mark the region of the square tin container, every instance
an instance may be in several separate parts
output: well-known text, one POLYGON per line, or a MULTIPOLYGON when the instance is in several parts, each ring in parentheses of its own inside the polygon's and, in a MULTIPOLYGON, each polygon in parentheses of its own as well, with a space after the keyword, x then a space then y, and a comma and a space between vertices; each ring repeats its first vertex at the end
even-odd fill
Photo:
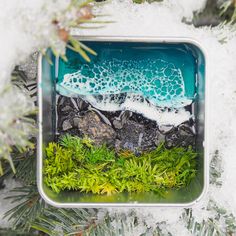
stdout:
MULTIPOLYGON (((169 190, 164 198, 157 195, 151 192, 143 193, 120 193, 109 196, 88 194, 75 191, 66 191, 56 194, 44 184, 43 177, 43 158, 45 157, 44 148, 49 142, 54 141, 56 126, 55 118, 56 114, 56 107, 55 74, 57 73, 41 55, 39 56, 38 65, 38 85, 39 123, 37 175, 38 188, 41 195, 46 202, 57 207, 66 207, 70 208, 81 207, 128 207, 157 206, 171 206, 188 207, 199 201, 207 190, 208 186, 208 155, 207 132, 207 90, 206 69, 206 56, 201 46, 195 40, 187 38, 167 38, 145 37, 131 37, 90 36, 86 37, 80 37, 79 40, 83 41, 98 42, 142 44, 148 47, 153 43, 157 43, 166 47, 169 45, 180 45, 188 47, 189 51, 194 57, 196 61, 196 78, 195 83, 196 91, 195 104, 193 108, 193 113, 195 117, 196 127, 196 150, 199 154, 198 161, 197 174, 194 180, 186 187, 179 190, 169 190)), ((48 56, 52 57, 50 51, 48 56)), ((58 70, 57 65, 55 70, 58 70)))

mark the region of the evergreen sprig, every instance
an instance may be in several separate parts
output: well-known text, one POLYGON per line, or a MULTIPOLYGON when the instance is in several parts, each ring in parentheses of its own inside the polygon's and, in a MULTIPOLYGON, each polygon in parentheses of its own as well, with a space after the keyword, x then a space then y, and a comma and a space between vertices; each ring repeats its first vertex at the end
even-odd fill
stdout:
POLYGON ((222 163, 221 157, 219 152, 217 149, 214 153, 210 163, 210 184, 217 185, 215 186, 220 186, 222 185, 222 181, 221 177, 223 172, 222 163))
MULTIPOLYGON (((91 62, 90 55, 96 56, 97 54, 96 52, 81 42, 71 34, 71 28, 91 29, 104 27, 103 25, 108 23, 112 23, 112 21, 105 21, 97 19, 97 18, 105 16, 92 13, 92 8, 96 1, 92 0, 75 0, 77 1, 72 0, 68 6, 64 11, 57 15, 53 17, 52 23, 55 28, 54 36, 56 40, 51 43, 50 48, 55 57, 61 57, 64 61, 68 61, 66 54, 66 48, 76 52, 87 62, 91 62), (64 17, 69 15, 71 17, 64 17)), ((54 64, 48 55, 46 49, 42 49, 41 52, 45 57, 50 64, 54 64)))
MULTIPOLYGON (((10 236, 11 235, 38 235, 38 232, 41 232, 47 235, 53 236, 64 235, 84 235, 84 232, 89 232, 93 228, 97 226, 96 222, 97 210, 93 209, 59 209, 52 206, 47 205, 38 193, 36 185, 22 186, 24 187, 15 188, 11 191, 12 195, 5 198, 11 200, 12 204, 18 203, 17 205, 7 212, 5 213, 4 217, 11 221, 13 226, 10 232, 7 229, 5 236, 8 232, 10 236)), ((1 234, 1 228, 0 230, 0 236, 1 234)))
POLYGON ((91 192, 95 194, 111 194, 124 191, 131 192, 144 192, 153 191, 161 194, 166 188, 180 188, 188 185, 195 176, 196 172, 196 160, 197 154, 189 147, 187 150, 181 147, 168 149, 161 145, 153 151, 144 153, 139 156, 135 156, 132 152, 125 150, 117 154, 115 152, 104 145, 100 146, 94 146, 91 140, 86 138, 82 139, 74 136, 66 135, 58 143, 52 142, 46 148, 46 157, 44 160, 44 166, 43 170, 45 183, 55 192, 58 193, 63 190, 75 190, 83 192, 91 192))
POLYGON ((19 202, 19 204, 7 212, 5 213, 4 218, 8 218, 8 220, 12 220, 12 229, 15 230, 19 229, 26 232, 29 232, 32 222, 40 215, 42 211, 45 207, 45 203, 41 198, 39 194, 35 185, 30 185, 26 186, 15 188, 11 191, 12 195, 5 198, 11 200, 11 203, 14 204, 19 202))
POLYGON ((26 236, 39 235, 35 232, 36 233, 28 233, 16 230, 8 229, 1 229, 0 227, 0 236, 26 236))
POLYGON ((96 218, 97 210, 93 209, 57 209, 53 207, 49 206, 42 212, 41 216, 40 214, 30 226, 34 229, 43 232, 50 236, 56 236, 60 235, 69 236, 76 236, 89 235, 89 231, 96 226, 96 218))
POLYGON ((235 24, 236 22, 236 1, 234 0, 226 0, 226 2, 225 0, 221 6, 221 11, 220 15, 226 17, 226 21, 230 23, 231 24, 235 24))
POLYGON ((14 162, 15 162, 14 157, 13 158, 14 153, 19 153, 23 154, 29 149, 33 149, 34 145, 29 138, 35 137, 37 132, 35 119, 36 109, 30 95, 27 85, 27 79, 25 74, 16 67, 12 74, 12 84, 7 87, 0 93, 2 101, 5 101, 2 113, 3 115, 0 114, 1 123, 0 126, 0 176, 5 173, 6 163, 9 163, 11 168, 14 173, 16 173, 14 162), (6 116, 9 119, 5 119, 6 116))
POLYGON ((193 214, 192 209, 185 209, 184 213, 182 214, 182 218, 185 223, 188 230, 194 235, 198 236, 202 235, 213 236, 215 235, 220 236, 228 236, 235 235, 236 231, 236 220, 235 216, 223 207, 220 207, 214 200, 210 200, 209 202, 206 210, 211 212, 211 216, 205 218, 200 222, 198 222, 195 218, 193 214))

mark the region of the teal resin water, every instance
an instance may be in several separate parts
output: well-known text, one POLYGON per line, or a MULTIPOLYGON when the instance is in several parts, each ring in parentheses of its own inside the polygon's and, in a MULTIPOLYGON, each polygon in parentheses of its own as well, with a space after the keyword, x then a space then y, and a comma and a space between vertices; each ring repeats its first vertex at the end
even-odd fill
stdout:
POLYGON ((156 43, 127 43, 87 42, 86 44, 97 52, 98 56, 91 56, 92 62, 88 63, 83 60, 80 55, 70 50, 67 51, 68 62, 64 62, 63 60, 59 60, 59 68, 57 88, 58 92, 64 95, 74 96, 83 95, 106 95, 128 93, 142 96, 154 105, 162 107, 170 107, 178 108, 189 104, 193 100, 195 93, 195 73, 196 61, 188 47, 185 45, 169 44, 165 45, 156 43))

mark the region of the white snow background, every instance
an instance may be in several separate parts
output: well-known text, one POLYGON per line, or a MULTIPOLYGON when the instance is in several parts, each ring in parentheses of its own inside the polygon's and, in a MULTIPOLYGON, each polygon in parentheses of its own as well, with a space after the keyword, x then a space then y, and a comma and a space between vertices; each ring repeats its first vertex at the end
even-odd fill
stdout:
MULTIPOLYGON (((232 28, 225 26, 196 28, 192 25, 188 25, 182 22, 183 17, 191 19, 194 11, 204 8, 205 0, 165 0, 161 3, 143 4, 133 4, 131 0, 112 0, 97 10, 110 15, 107 19, 116 21, 115 23, 107 24, 105 28, 89 30, 76 30, 76 33, 83 35, 104 35, 127 36, 139 36, 190 37, 198 40, 205 49, 207 53, 207 67, 208 73, 206 78, 209 82, 209 88, 206 89, 209 94, 209 140, 210 158, 212 158, 214 152, 218 149, 222 160, 223 169, 222 176, 223 185, 220 188, 214 185, 210 185, 208 192, 204 198, 193 207, 193 214, 196 219, 200 221, 209 216, 210 212, 205 209, 210 198, 236 215, 236 157, 235 153, 236 145, 236 38, 232 28)), ((65 0, 57 1, 36 0, 38 1, 24 0, 20 1, 14 0, 0 2, 0 72, 0 92, 3 85, 8 83, 11 71, 15 65, 21 62, 35 50, 49 44, 48 38, 50 34, 50 15, 64 8, 68 1, 65 0), (46 6, 44 11, 42 11, 42 6, 46 6)), ((180 218, 183 208, 148 208, 136 209, 138 215, 145 220, 146 224, 153 226, 160 221, 166 221, 168 229, 175 235, 179 236, 189 235, 180 218)), ((12 206, 3 198, 14 185, 12 181, 7 181, 5 189, 0 191, 0 227, 9 226, 6 220, 1 220, 3 213, 12 206)), ((112 213, 119 211, 129 211, 126 209, 109 209, 112 213)), ((141 232, 140 228, 136 231, 141 232)))

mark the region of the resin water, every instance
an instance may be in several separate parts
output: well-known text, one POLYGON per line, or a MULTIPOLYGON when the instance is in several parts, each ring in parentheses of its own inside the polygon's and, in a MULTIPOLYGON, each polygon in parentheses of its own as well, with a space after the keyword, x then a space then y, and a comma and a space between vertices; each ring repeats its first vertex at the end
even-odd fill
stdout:
POLYGON ((90 103, 95 107, 101 110, 109 111, 128 110, 143 114, 147 118, 157 121, 160 124, 166 124, 177 125, 189 119, 192 114, 184 108, 194 102, 195 91, 196 60, 188 46, 184 44, 179 45, 175 44, 170 44, 166 45, 155 43, 118 43, 98 42, 94 43, 86 42, 87 45, 97 52, 98 56, 91 56, 91 63, 86 62, 76 53, 70 50, 67 51, 68 62, 59 59, 58 68, 57 92, 62 95, 74 97, 80 97, 90 103))

